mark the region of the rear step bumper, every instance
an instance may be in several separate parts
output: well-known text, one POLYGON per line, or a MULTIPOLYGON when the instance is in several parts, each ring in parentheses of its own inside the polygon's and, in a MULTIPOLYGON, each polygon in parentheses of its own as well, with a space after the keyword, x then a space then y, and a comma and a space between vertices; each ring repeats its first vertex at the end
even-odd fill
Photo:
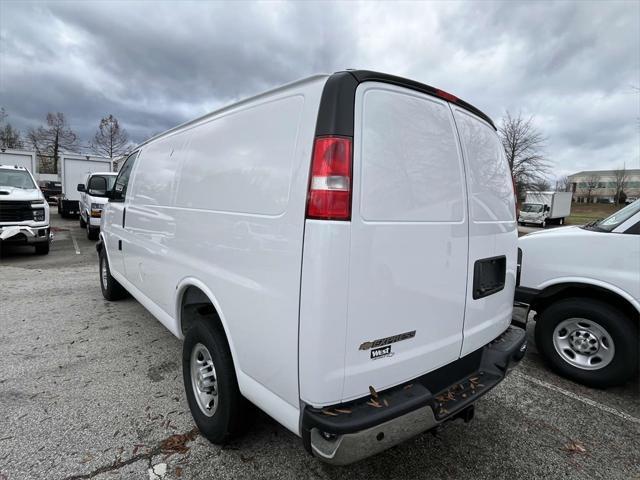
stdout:
POLYGON ((302 416, 302 437, 305 448, 311 453, 329 464, 346 465, 373 455, 448 421, 459 418, 469 421, 473 416, 473 403, 503 380, 509 370, 523 358, 526 350, 526 335, 524 330, 511 325, 505 332, 483 348, 439 369, 411 381, 377 394, 376 398, 370 396, 347 403, 321 409, 305 406, 302 416))

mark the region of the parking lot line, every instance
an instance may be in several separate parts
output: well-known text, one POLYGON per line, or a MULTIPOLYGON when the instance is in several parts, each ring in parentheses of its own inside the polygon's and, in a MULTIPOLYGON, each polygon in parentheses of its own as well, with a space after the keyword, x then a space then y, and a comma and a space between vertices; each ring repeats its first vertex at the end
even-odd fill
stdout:
POLYGON ((640 424, 640 419, 621 411, 577 394, 523 373, 516 370, 512 374, 544 388, 551 390, 595 408, 597 408, 605 412, 609 413, 629 422, 640 424))
POLYGON ((74 236, 71 233, 71 236, 75 250, 75 252, 78 256, 80 253, 80 252, 78 244, 74 236))

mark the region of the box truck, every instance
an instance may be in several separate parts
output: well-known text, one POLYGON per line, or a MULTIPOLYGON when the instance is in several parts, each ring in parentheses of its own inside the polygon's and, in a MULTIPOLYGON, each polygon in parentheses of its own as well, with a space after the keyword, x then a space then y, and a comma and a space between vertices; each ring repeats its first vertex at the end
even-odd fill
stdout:
POLYGON ((22 167, 28 170, 37 181, 36 168, 36 157, 35 152, 10 149, 3 149, 0 153, 0 164, 7 166, 15 166, 22 167))
POLYGON ((65 154, 60 157, 62 193, 58 202, 58 213, 63 217, 80 214, 80 209, 79 205, 80 197, 80 193, 77 186, 85 181, 87 174, 97 172, 112 172, 112 161, 110 158, 77 154, 65 154))
POLYGON ((565 218, 570 215, 572 196, 572 192, 527 192, 525 202, 521 207, 518 222, 520 225, 529 224, 535 224, 540 225, 544 229, 548 223, 564 224, 565 218))

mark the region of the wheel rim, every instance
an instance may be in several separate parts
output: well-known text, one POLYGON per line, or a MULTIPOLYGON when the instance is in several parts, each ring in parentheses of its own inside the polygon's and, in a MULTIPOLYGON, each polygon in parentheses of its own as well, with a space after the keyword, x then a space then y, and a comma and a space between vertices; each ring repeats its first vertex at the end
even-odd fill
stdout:
POLYGON ((191 354, 190 363, 190 373, 192 388, 195 398, 202 413, 209 417, 213 416, 217 410, 218 402, 218 393, 217 376, 210 352, 203 344, 199 343, 194 346, 191 354))
POLYGON ((615 346, 612 338, 608 331, 599 324, 591 320, 582 318, 572 318, 561 321, 556 327, 553 334, 553 341, 556 352, 568 363, 573 366, 585 370, 596 370, 604 368, 613 360, 615 353, 615 346))
POLYGON ((105 260, 103 256, 101 263, 100 270, 101 268, 101 275, 100 275, 103 288, 106 290, 107 286, 108 274, 107 265, 105 260))

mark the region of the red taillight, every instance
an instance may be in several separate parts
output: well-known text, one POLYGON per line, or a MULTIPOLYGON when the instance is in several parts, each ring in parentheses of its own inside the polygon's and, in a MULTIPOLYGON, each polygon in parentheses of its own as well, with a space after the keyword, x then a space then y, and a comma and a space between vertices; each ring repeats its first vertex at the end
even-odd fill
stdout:
POLYGON ((352 156, 352 142, 350 138, 340 137, 318 137, 315 141, 312 161, 307 210, 307 218, 331 220, 349 220, 351 216, 351 186, 352 156))

